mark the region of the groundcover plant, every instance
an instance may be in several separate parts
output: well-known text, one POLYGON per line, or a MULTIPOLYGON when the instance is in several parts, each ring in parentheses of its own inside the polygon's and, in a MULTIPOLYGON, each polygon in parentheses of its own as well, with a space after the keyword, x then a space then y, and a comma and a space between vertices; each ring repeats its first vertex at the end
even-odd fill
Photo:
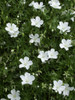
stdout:
POLYGON ((0 0, 0 100, 75 100, 75 0, 0 0))

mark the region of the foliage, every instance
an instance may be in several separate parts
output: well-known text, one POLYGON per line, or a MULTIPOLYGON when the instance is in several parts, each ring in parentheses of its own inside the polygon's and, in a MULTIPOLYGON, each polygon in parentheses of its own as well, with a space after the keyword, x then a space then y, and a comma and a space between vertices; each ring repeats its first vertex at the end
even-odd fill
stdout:
MULTIPOLYGON (((41 2, 43 2, 46 8, 44 12, 43 12, 40 10, 36 10, 32 7, 29 7, 29 3, 33 2, 31 1, 33 0, 27 0, 26 3, 27 4, 22 4, 22 0, 0 0, 0 46, 0 98, 7 98, 7 94, 9 94, 11 90, 11 89, 15 88, 15 89, 20 91, 21 100, 67 100, 74 100, 75 97, 74 92, 73 90, 68 97, 62 97, 64 96, 57 93, 55 93, 52 89, 48 89, 51 83, 53 87, 53 81, 61 79, 62 80, 70 85, 75 87, 75 42, 75 33, 74 35, 75 29, 75 23, 70 20, 70 18, 73 16, 69 14, 71 10, 74 10, 75 2, 74 0, 60 0, 60 3, 65 5, 60 10, 56 9, 53 8, 48 5, 48 1, 50 0, 41 0, 41 2), (49 62, 43 63, 42 63, 40 59, 37 58, 37 57, 39 53, 38 51, 41 50, 46 51, 52 49, 50 48, 54 48, 59 52, 58 59, 54 60, 54 59, 47 61, 49 62), (20 33, 17 38, 11 38, 10 36, 5 29, 7 22, 14 23, 18 26, 20 33), (32 85, 24 85, 22 86, 21 82, 20 75, 22 75, 26 72, 30 72, 28 73, 34 74, 35 78, 36 78, 32 85), (71 32, 66 34, 60 34, 58 29, 57 28, 58 23, 59 25, 59 21, 67 21, 71 27, 71 32), (20 69, 19 66, 20 62, 19 61, 20 58, 25 58, 23 57, 28 56, 33 62, 33 64, 28 71, 24 68, 20 69), (65 51, 65 50, 60 48, 59 45, 61 41, 64 38, 73 40, 73 47, 70 48, 69 51, 65 51), (30 19, 35 17, 38 16, 44 21, 44 23, 41 28, 39 28, 31 26, 31 24, 30 19), (35 34, 38 33, 41 39, 41 42, 39 46, 35 46, 34 44, 30 44, 29 41, 30 40, 29 37, 30 34, 35 34), (69 10, 69 12, 63 15, 62 14, 65 10, 69 10), (12 6, 7 6, 7 4, 9 4, 12 6), (37 73, 38 75, 38 76, 36 75, 37 73)), ((40 2, 40 0, 36 0, 34 1, 40 2)))

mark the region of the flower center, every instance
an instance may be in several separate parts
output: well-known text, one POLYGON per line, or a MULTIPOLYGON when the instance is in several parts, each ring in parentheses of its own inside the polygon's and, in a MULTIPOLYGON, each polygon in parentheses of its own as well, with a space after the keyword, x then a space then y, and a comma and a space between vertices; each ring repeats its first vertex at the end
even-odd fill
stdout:
POLYGON ((24 65, 25 66, 28 64, 25 62, 24 65))
POLYGON ((35 41, 38 39, 35 37, 34 40, 35 41))
POLYGON ((27 84, 29 81, 27 77, 26 82, 27 84))
POLYGON ((12 31, 13 29, 11 26, 10 30, 12 31))
POLYGON ((64 46, 67 47, 66 43, 64 46))
POLYGON ((37 26, 39 22, 36 22, 36 24, 37 26))
POLYGON ((15 95, 14 93, 13 98, 16 98, 16 94, 15 95))

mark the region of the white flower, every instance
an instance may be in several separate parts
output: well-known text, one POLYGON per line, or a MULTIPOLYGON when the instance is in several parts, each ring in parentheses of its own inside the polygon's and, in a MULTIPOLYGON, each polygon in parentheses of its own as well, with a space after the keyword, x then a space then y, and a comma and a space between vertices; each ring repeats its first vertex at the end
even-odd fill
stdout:
POLYGON ((40 51, 38 57, 39 58, 40 58, 42 62, 44 62, 48 60, 48 53, 43 51, 40 51))
POLYGON ((35 43, 35 45, 40 44, 40 39, 38 34, 32 35, 34 34, 30 34, 29 37, 30 37, 30 41, 28 42, 33 43, 35 43))
POLYGON ((60 2, 57 0, 52 0, 47 3, 51 4, 49 5, 56 9, 61 9, 60 2))
POLYGON ((11 89, 11 94, 8 94, 7 97, 11 100, 20 100, 20 91, 16 91, 14 88, 12 91, 11 89))
POLYGON ((40 28, 43 23, 43 19, 42 21, 39 16, 36 16, 35 20, 33 17, 31 20, 31 25, 36 27, 40 28))
POLYGON ((17 32, 11 33, 9 31, 8 35, 9 33, 10 37, 17 37, 19 33, 19 31, 15 31, 17 32))
POLYGON ((53 88, 53 91, 54 89, 56 93, 57 91, 60 95, 65 88, 65 86, 63 86, 63 81, 61 80, 57 81, 53 81, 54 85, 53 88))
POLYGON ((60 95, 61 93, 65 96, 69 96, 69 92, 74 90, 74 87, 69 87, 69 84, 64 84, 62 80, 58 80, 60 81, 54 81, 53 84, 54 82, 53 91, 54 89, 57 93, 58 91, 60 95))
POLYGON ((26 0, 20 0, 20 3, 23 4, 21 5, 26 4, 26 0))
POLYGON ((73 88, 75 87, 69 87, 69 84, 64 84, 65 88, 63 92, 64 97, 65 96, 69 96, 69 92, 75 89, 73 88))
POLYGON ((23 0, 23 4, 27 3, 26 2, 26 0, 23 0))
POLYGON ((75 15, 75 11, 73 9, 70 14, 73 15, 75 15))
POLYGON ((52 49, 48 51, 48 54, 49 58, 53 59, 57 59, 58 53, 58 51, 54 51, 56 50, 52 48, 52 49))
POLYGON ((41 11, 44 7, 43 2, 38 3, 37 1, 36 3, 33 4, 35 5, 33 5, 35 9, 40 9, 41 11))
POLYGON ((65 40, 66 39, 62 39, 61 43, 59 44, 60 48, 64 48, 66 51, 70 49, 68 48, 73 46, 70 44, 73 42, 69 39, 65 40))
POLYGON ((64 14, 68 13, 68 10, 64 10, 64 12, 63 10, 61 15, 66 15, 64 14))
POLYGON ((73 9, 70 14, 74 17, 71 17, 71 20, 74 22, 75 15, 75 11, 73 9))
POLYGON ((0 100, 7 100, 3 98, 1 99, 0 100))
POLYGON ((9 3, 5 4, 9 7, 11 7, 11 5, 9 3))
POLYGON ((18 31, 18 26, 17 28, 15 24, 7 23, 6 26, 6 28, 5 28, 8 32, 13 33, 17 31, 18 31))
POLYGON ((70 32, 71 27, 69 25, 68 27, 68 22, 64 22, 60 21, 58 26, 57 27, 60 31, 61 32, 70 32))
POLYGON ((35 9, 39 9, 43 11, 44 7, 43 2, 40 2, 40 3, 32 1, 29 5, 29 6, 33 6, 35 9))
POLYGON ((33 63, 31 60, 30 61, 28 57, 24 57, 24 59, 21 58, 19 61, 22 63, 19 65, 19 68, 23 68, 24 67, 28 70, 33 63))
POLYGON ((8 30, 8 34, 12 37, 17 37, 19 33, 18 28, 14 23, 10 24, 12 23, 7 23, 5 29, 7 32, 8 30))
POLYGON ((25 74, 20 76, 20 77, 22 80, 22 85, 27 84, 33 85, 32 84, 35 79, 35 77, 29 73, 27 71, 25 74))
POLYGON ((74 22, 74 17, 71 17, 72 22, 74 22))
POLYGON ((29 5, 29 6, 33 6, 35 2, 33 0, 29 5))

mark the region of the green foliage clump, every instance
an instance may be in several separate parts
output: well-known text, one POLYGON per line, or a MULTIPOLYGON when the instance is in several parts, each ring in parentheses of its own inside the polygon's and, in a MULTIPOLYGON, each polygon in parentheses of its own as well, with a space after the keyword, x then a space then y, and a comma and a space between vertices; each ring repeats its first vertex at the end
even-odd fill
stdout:
POLYGON ((36 10, 32 7, 29 7, 29 4, 33 1, 31 0, 27 0, 26 3, 27 4, 22 4, 22 0, 0 0, 0 98, 7 98, 7 96, 13 88, 20 91, 21 100, 74 100, 75 98, 75 91, 70 92, 70 93, 68 97, 61 95, 57 93, 52 90, 53 82, 55 80, 59 80, 59 79, 64 81, 64 83, 68 83, 70 86, 74 86, 75 88, 75 27, 75 22, 73 22, 69 19, 73 16, 71 15, 70 14, 71 10, 75 10, 74 5, 75 7, 75 1, 73 0, 60 0, 60 3, 66 5, 59 10, 53 8, 48 5, 48 1, 50 0, 34 0, 37 2, 43 2, 45 6, 45 11, 43 12, 40 10, 36 10), (20 58, 25 58, 23 57, 28 56, 33 62, 33 64, 28 71, 30 73, 35 75, 35 80, 32 85, 24 85, 22 86, 21 82, 20 75, 23 75, 27 70, 24 68, 20 69, 19 66, 20 62, 19 61, 20 58), (40 59, 37 58, 40 49, 41 50, 46 51, 51 49, 52 48, 59 52, 58 59, 54 60, 55 59, 52 59, 45 63, 42 63, 40 59), (7 31, 5 29, 7 23, 10 23, 8 22, 16 24, 18 27, 20 32, 17 38, 11 38, 7 31), (71 32, 70 32, 66 34, 60 34, 58 29, 57 28, 58 25, 60 21, 67 22, 69 22, 69 26, 71 27, 71 32), (69 39, 73 40, 73 45, 67 52, 65 49, 61 49, 59 46, 59 43, 60 45, 62 39, 69 39), (30 44, 29 41, 29 34, 36 34, 36 33, 40 35, 41 41, 39 46, 35 46, 34 44, 30 44), (31 22, 30 19, 35 17, 38 16, 44 21, 44 23, 41 28, 39 28, 31 26, 31 22), (69 12, 63 15, 61 14, 66 10, 70 11, 69 12), (7 4, 9 4, 12 6, 7 6, 7 4), (50 89, 50 84, 52 84, 51 87, 50 89), (37 75, 38 73, 38 77, 37 75))

